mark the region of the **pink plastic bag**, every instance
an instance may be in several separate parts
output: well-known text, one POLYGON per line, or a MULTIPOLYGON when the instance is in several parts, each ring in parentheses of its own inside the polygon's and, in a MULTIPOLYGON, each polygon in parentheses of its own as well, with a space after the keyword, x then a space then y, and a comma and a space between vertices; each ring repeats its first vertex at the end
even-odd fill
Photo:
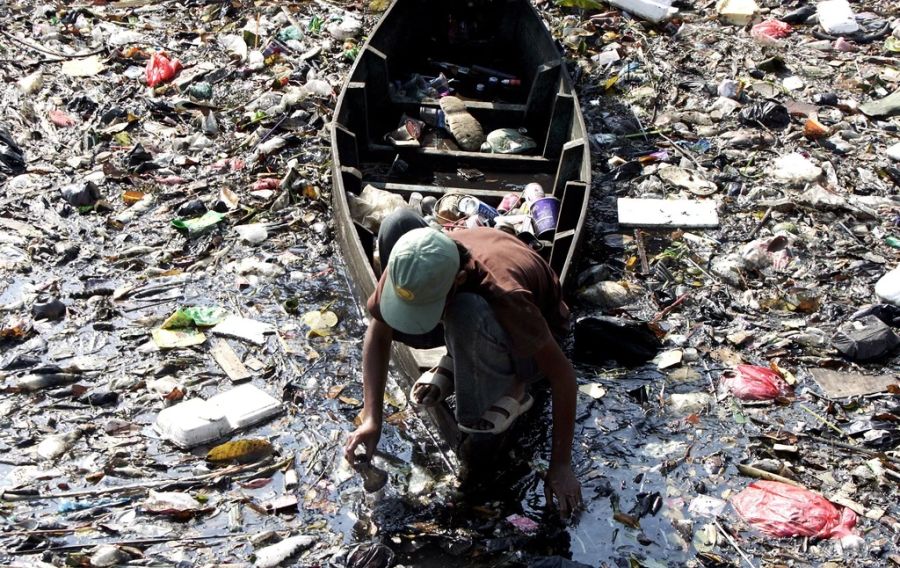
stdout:
POLYGON ((751 28, 750 35, 755 39, 778 39, 788 36, 792 31, 792 27, 788 24, 775 19, 770 19, 756 25, 751 28))
POLYGON ((771 368, 749 365, 738 365, 736 370, 723 373, 722 385, 726 388, 737 398, 741 400, 772 400, 790 393, 790 386, 775 372, 771 368))
POLYGON ((146 71, 146 81, 148 86, 154 87, 172 80, 182 68, 182 64, 177 60, 171 60, 163 53, 157 53, 153 54, 147 64, 146 71))
POLYGON ((732 498, 731 502, 740 517, 754 527, 766 534, 775 537, 785 537, 806 536, 820 538, 858 539, 853 530, 858 517, 852 510, 843 507, 839 508, 820 495, 805 489, 780 482, 768 481, 756 481, 732 498))

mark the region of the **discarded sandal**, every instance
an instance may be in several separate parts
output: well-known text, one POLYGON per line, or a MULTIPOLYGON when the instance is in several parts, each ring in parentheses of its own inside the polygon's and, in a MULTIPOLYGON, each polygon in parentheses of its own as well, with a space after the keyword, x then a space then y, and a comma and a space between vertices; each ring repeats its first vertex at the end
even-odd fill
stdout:
POLYGON ((422 374, 414 383, 409 393, 409 403, 415 407, 420 407, 427 408, 435 406, 444 400, 454 392, 453 366, 453 360, 449 355, 445 355, 439 361, 437 366, 422 374), (421 400, 416 396, 416 392, 422 384, 433 388, 427 390, 429 394, 421 400), (433 390, 437 390, 437 394, 434 396, 433 390))
POLYGON ((447 128, 460 147, 467 151, 480 151, 482 145, 485 141, 485 136, 481 125, 466 109, 465 103, 459 98, 452 96, 447 96, 440 99, 440 106, 445 115, 445 120, 447 128))
POLYGON ((530 394, 526 394, 521 401, 509 396, 502 397, 492 405, 482 416, 481 421, 492 425, 491 429, 482 429, 475 427, 459 424, 459 430, 466 433, 473 434, 499 434, 505 432, 517 418, 526 412, 532 407, 534 400, 530 394))

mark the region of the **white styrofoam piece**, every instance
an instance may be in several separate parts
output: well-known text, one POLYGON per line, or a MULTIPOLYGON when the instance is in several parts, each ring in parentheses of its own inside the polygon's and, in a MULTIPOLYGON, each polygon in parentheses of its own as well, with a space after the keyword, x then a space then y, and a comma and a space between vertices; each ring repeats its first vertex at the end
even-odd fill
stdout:
POLYGON ((273 325, 242 317, 233 315, 229 315, 226 319, 211 329, 211 332, 216 335, 235 338, 251 342, 260 346, 265 343, 265 334, 274 333, 276 328, 273 325))
POLYGON ((619 8, 646 20, 656 23, 669 19, 678 12, 678 9, 671 7, 672 0, 607 0, 608 3, 619 8))
POLYGON ((817 4, 817 13, 819 24, 826 33, 833 34, 851 34, 857 32, 859 27, 852 9, 847 0, 827 0, 817 4))
POLYGON ((200 398, 193 398, 164 409, 159 414, 156 421, 155 427, 164 438, 183 448, 190 448, 216 440, 228 434, 232 429, 221 409, 200 398))
POLYGON ((719 226, 719 220, 715 202, 711 200, 681 200, 618 198, 618 216, 620 225, 634 227, 672 227, 695 228, 714 228, 719 226))
POLYGON ((209 399, 208 403, 216 408, 224 415, 227 422, 233 429, 245 428, 278 414, 282 411, 281 402, 252 384, 247 383, 225 392, 217 394, 209 399))

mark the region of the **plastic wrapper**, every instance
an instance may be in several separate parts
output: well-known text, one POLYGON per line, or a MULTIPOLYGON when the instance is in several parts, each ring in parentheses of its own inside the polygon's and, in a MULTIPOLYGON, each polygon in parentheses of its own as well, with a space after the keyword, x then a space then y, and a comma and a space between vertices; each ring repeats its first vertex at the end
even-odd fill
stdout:
POLYGON ((833 339, 833 344, 835 348, 848 358, 855 361, 868 361, 886 356, 900 345, 900 338, 893 331, 874 315, 869 315, 843 325, 835 335, 833 339))
POLYGON ((182 68, 182 64, 177 60, 171 60, 163 53, 154 53, 148 62, 146 69, 146 81, 148 86, 154 87, 172 80, 182 68))
POLYGON ((820 495, 803 488, 775 481, 756 481, 732 498, 731 502, 739 516, 755 528, 770 536, 779 538, 802 536, 827 539, 835 538, 851 540, 859 540, 853 532, 857 519, 856 513, 847 508, 839 508, 820 495))
POLYGON ((741 400, 771 400, 785 395, 790 392, 790 386, 778 374, 769 368, 750 365, 740 365, 734 370, 726 371, 723 375, 722 385, 726 388, 737 398, 741 400))
POLYGON ((755 25, 751 28, 750 35, 755 39, 778 39, 787 37, 794 29, 787 23, 774 19, 770 19, 755 25))

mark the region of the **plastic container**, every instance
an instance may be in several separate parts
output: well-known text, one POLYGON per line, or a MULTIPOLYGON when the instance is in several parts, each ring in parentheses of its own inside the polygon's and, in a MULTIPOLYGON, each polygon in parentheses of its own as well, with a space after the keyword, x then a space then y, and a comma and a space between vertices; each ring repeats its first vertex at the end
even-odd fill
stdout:
POLYGON ((523 191, 523 197, 527 203, 531 204, 542 198, 546 197, 545 192, 542 186, 535 182, 533 182, 526 185, 523 191))
POLYGON ((162 437, 180 447, 187 449, 214 441, 233 431, 222 410, 202 399, 197 398, 188 400, 162 410, 157 417, 155 427, 162 437))
POLYGON ((272 396, 251 384, 247 383, 212 397, 207 401, 222 412, 231 428, 236 429, 248 427, 279 414, 282 410, 281 403, 272 396))
POLYGON ((180 447, 187 449, 210 443, 228 435, 238 429, 251 426, 279 414, 282 410, 281 402, 253 385, 248 383, 214 396, 207 400, 196 398, 187 400, 160 412, 155 423, 155 429, 166 439, 180 447))
POLYGON ((554 197, 545 197, 534 202, 531 206, 531 214, 534 220, 538 238, 542 239, 551 238, 555 232, 558 220, 560 201, 554 197))

